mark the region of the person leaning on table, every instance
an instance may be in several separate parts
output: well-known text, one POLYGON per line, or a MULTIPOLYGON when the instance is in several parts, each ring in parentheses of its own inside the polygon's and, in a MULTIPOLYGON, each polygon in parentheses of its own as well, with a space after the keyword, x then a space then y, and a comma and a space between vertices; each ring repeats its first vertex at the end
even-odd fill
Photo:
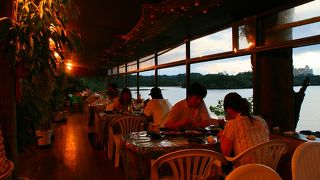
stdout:
POLYGON ((250 115, 250 107, 249 103, 246 98, 242 98, 238 93, 233 92, 226 95, 224 99, 224 108, 226 116, 227 122, 223 130, 219 132, 218 137, 220 140, 220 148, 223 155, 228 156, 235 156, 253 146, 262 143, 269 141, 269 131, 267 123, 261 117, 255 116, 250 115))
POLYGON ((191 126, 196 127, 204 127, 209 125, 212 120, 217 121, 210 118, 208 111, 205 104, 203 100, 206 97, 207 93, 207 88, 202 85, 198 83, 192 83, 191 85, 187 87, 187 98, 176 103, 168 114, 164 121, 165 123, 164 127, 170 129, 172 129, 187 128, 191 126))
POLYGON ((167 101, 169 100, 164 99, 160 88, 156 87, 153 87, 151 90, 149 95, 151 95, 152 99, 147 103, 145 108, 144 111, 144 115, 150 119, 151 119, 150 124, 149 122, 148 130, 153 131, 158 131, 160 126, 161 128, 163 124, 162 122, 165 117, 170 110, 171 108, 171 104, 167 101))

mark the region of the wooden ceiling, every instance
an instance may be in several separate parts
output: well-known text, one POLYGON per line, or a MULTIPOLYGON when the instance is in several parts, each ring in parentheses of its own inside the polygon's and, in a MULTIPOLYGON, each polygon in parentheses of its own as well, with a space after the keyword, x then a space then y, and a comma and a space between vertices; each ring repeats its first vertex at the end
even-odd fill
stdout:
POLYGON ((205 35, 213 32, 245 18, 281 7, 288 5, 288 3, 300 3, 304 1, 300 0, 265 0, 261 1, 253 0, 243 0, 239 1, 233 0, 137 0, 119 0, 115 1, 97 0, 79 0, 79 6, 81 15, 77 26, 82 36, 83 48, 79 53, 73 55, 72 60, 75 65, 91 72, 91 74, 99 74, 107 68, 115 67, 134 60, 142 56, 148 55, 153 53, 181 43, 186 39, 192 39, 195 37, 205 35))

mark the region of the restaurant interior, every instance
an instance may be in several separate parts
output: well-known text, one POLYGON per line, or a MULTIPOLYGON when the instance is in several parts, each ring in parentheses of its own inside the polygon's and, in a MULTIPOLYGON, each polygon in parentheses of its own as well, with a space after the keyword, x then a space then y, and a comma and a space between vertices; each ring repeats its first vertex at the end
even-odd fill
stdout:
MULTIPOLYGON (((293 48, 320 44, 320 33, 307 33, 302 37, 293 37, 294 28, 319 26, 320 13, 303 19, 294 19, 295 8, 312 3, 319 4, 319 0, 274 0, 264 1, 244 0, 240 1, 226 0, 125 0, 110 1, 94 0, 89 1, 77 0, 73 5, 71 0, 36 0, 0 1, 0 79, 2 83, 0 91, 0 128, 0 179, 157 179, 170 176, 169 166, 161 166, 168 161, 172 161, 170 165, 174 169, 172 178, 190 179, 237 179, 247 176, 264 176, 275 179, 318 179, 320 170, 317 165, 320 161, 320 136, 309 131, 304 133, 294 132, 297 126, 302 101, 297 101, 297 93, 293 89, 293 48), (104 77, 106 85, 115 79, 123 79, 122 86, 128 88, 128 75, 136 73, 136 95, 140 94, 140 73, 151 71, 154 76, 153 86, 161 86, 158 77, 159 71, 167 68, 185 66, 185 88, 193 83, 190 75, 192 71, 190 67, 194 64, 221 60, 240 56, 249 56, 252 70, 253 114, 259 115, 265 119, 270 131, 270 142, 256 146, 245 153, 232 157, 222 155, 217 134, 225 127, 218 125, 211 125, 201 129, 185 129, 178 131, 168 131, 158 128, 156 132, 147 130, 146 119, 143 115, 143 101, 139 101, 139 97, 132 97, 135 101, 135 106, 127 109, 131 113, 116 112, 109 109, 112 101, 106 92, 93 92, 88 89, 63 96, 60 104, 56 105, 55 101, 59 98, 55 90, 61 74, 74 78, 93 77, 104 77), (198 39, 226 30, 230 31, 230 50, 196 56, 192 56, 192 44, 198 39), (160 56, 183 46, 183 58, 161 63, 160 56), (45 143, 44 134, 37 134, 36 126, 48 128, 49 137, 45 143), (260 166, 237 166, 248 158, 260 166), (47 27, 41 27, 50 20, 58 24, 47 27), (172 159, 178 157, 182 159, 174 168, 172 159), (306 154, 312 148, 308 161, 299 154, 306 154), (190 171, 200 163, 199 172, 190 171), (78 17, 73 19, 64 16, 70 13, 78 17), (38 26, 48 30, 45 34, 38 26), (186 164, 191 166, 180 172, 186 164), (48 13, 52 19, 44 18, 48 13), (30 117, 41 119, 36 121, 30 117), (30 7, 33 3, 37 8, 30 7), (243 168, 242 172, 235 172, 243 168)), ((314 84, 308 81, 306 87, 314 84)), ((301 93, 307 90, 302 88, 301 93)))

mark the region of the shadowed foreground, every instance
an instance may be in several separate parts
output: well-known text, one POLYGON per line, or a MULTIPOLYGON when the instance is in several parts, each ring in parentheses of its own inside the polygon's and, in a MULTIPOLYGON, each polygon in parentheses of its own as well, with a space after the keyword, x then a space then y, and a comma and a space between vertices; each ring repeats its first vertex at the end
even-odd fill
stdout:
POLYGON ((18 175, 19 179, 42 180, 55 180, 59 179, 78 180, 89 180, 112 179, 125 179, 123 169, 121 168, 114 168, 112 161, 107 160, 105 151, 101 150, 95 150, 90 144, 87 132, 87 114, 83 113, 75 113, 69 115, 67 121, 56 123, 56 129, 52 145, 48 147, 40 147, 36 146, 32 148, 27 152, 23 152, 19 154, 19 159, 20 167, 18 175))

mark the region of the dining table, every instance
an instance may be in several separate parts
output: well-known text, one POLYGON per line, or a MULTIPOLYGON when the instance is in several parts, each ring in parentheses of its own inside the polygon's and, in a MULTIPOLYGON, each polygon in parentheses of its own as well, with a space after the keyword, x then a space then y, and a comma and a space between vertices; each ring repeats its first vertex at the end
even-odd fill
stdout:
POLYGON ((122 163, 127 179, 150 179, 150 175, 151 161, 156 159, 161 156, 167 153, 182 149, 197 148, 208 149, 220 152, 220 147, 216 137, 212 132, 206 131, 187 130, 185 131, 177 131, 149 132, 145 131, 128 133, 122 136, 121 147, 120 152, 122 163))

